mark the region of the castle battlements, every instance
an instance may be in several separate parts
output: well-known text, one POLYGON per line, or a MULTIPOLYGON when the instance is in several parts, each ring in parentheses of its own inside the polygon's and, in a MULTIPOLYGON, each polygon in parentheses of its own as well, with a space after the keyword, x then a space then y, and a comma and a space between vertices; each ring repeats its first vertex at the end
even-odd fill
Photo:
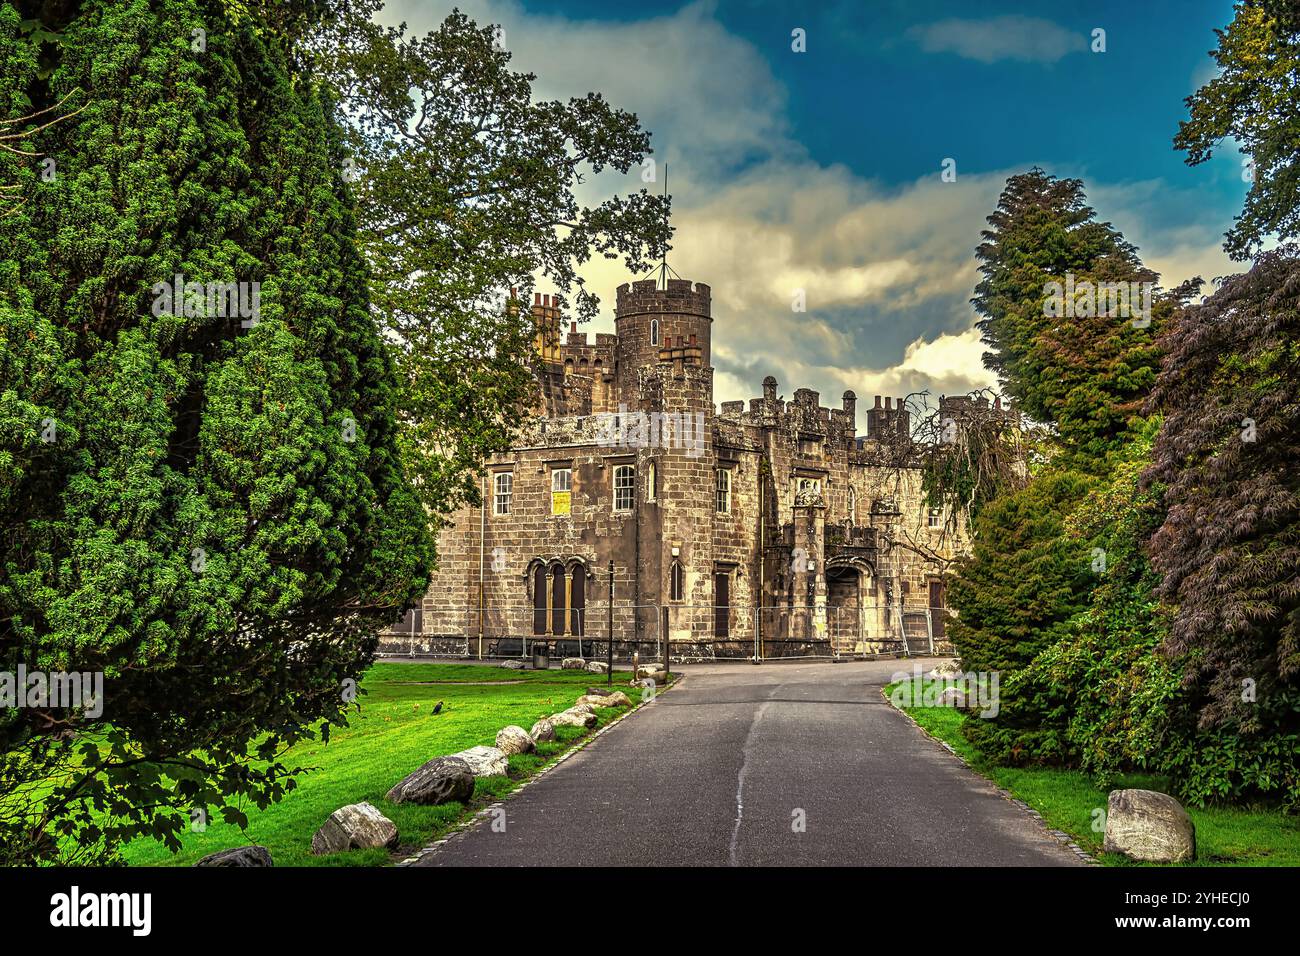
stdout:
POLYGON ((660 288, 656 279, 645 279, 619 285, 616 292, 616 314, 620 316, 652 313, 665 314, 685 314, 706 317, 711 317, 711 289, 709 285, 682 279, 667 279, 666 288, 660 288))
POLYGON ((645 279, 618 287, 614 334, 564 330, 560 298, 537 294, 528 313, 536 321, 538 401, 532 418, 512 445, 487 463, 481 503, 459 509, 439 530, 439 567, 422 607, 385 640, 389 653, 457 652, 477 640, 488 654, 521 655, 528 641, 546 641, 580 654, 612 636, 617 657, 671 647, 675 659, 929 651, 942 645, 945 563, 965 546, 964 530, 927 501, 919 469, 898 436, 909 436, 906 402, 878 396, 866 415, 867 437, 856 436, 856 393, 845 390, 840 408, 824 406, 816 389, 798 387, 786 401, 773 375, 763 379, 761 397, 715 405, 711 359, 711 289, 701 282, 645 279), (594 568, 612 570, 614 624, 598 611, 594 568))

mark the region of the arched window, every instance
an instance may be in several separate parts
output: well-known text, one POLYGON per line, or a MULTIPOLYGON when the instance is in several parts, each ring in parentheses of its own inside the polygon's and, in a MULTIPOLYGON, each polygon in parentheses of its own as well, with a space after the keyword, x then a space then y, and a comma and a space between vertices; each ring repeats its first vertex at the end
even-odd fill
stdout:
POLYGON ((651 321, 650 330, 650 341, 652 346, 659 346, 660 342, 659 321, 656 319, 651 321))
POLYGON ((533 635, 542 635, 546 633, 547 627, 547 597, 548 593, 546 569, 544 565, 538 564, 533 573, 533 635))
POLYGON ((585 632, 584 624, 585 612, 585 581, 586 575, 583 568, 579 566, 574 566, 571 571, 570 633, 581 637, 585 632))
POLYGON ((684 586, 684 571, 680 561, 674 560, 671 566, 670 573, 670 600, 679 601, 683 600, 684 586))
POLYGON ((856 521, 856 499, 855 490, 851 487, 848 488, 848 512, 847 516, 849 525, 853 525, 856 521))
POLYGON ((565 627, 567 600, 567 580, 563 566, 556 565, 552 571, 551 628, 551 634, 560 635, 565 633, 565 627))
POLYGON ((656 498, 656 467, 654 461, 649 461, 646 466, 646 501, 654 501, 656 498))

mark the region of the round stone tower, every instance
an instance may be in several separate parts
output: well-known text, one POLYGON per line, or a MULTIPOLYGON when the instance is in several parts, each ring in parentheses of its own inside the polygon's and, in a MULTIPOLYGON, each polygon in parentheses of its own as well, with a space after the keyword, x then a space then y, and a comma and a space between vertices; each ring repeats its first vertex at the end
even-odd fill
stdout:
POLYGON ((665 362, 677 362, 710 368, 711 291, 708 285, 681 279, 667 279, 666 288, 660 288, 656 279, 646 279, 618 286, 615 321, 618 340, 617 353, 619 400, 632 408, 638 393, 638 375, 641 368, 665 362))

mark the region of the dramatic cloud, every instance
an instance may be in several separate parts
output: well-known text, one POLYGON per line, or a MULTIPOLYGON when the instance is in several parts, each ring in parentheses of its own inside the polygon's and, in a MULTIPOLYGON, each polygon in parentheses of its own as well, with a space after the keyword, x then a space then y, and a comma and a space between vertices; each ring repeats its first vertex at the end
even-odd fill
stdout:
MULTIPOLYGON (((942 183, 938 170, 912 183, 885 187, 842 165, 817 162, 794 137, 785 118, 786 93, 757 49, 721 26, 708 3, 687 6, 670 15, 632 21, 578 21, 528 12, 514 2, 459 0, 458 5, 479 22, 501 22, 515 67, 536 73, 539 96, 564 99, 598 89, 612 103, 635 112, 652 133, 656 161, 670 165, 676 236, 670 263, 682 276, 713 287, 715 398, 718 402, 755 397, 764 375, 775 375, 782 395, 809 386, 833 406, 851 388, 866 407, 874 395, 955 394, 995 384, 984 366, 970 298, 978 277, 973 251, 1007 177, 1033 165, 1034 156, 1015 168, 959 176, 957 182, 942 183), (797 291, 802 289, 807 311, 793 310, 797 291)), ((1095 206, 1142 247, 1143 256, 1172 283, 1200 271, 1208 277, 1232 270, 1217 249, 1219 226, 1208 229, 1195 212, 1173 220, 1160 204, 1161 182, 1089 189, 1095 206)), ((978 22, 948 21, 927 28, 921 42, 975 56, 1059 59, 1084 41, 1045 21, 1013 17, 978 22), (959 22, 971 26, 959 45, 949 27, 959 22)), ((603 298, 603 313, 588 331, 611 331, 614 288, 632 278, 617 263, 599 259, 584 271, 589 287, 603 298)), ((451 5, 390 3, 387 20, 405 19, 419 33, 435 28, 451 5)), ((645 187, 637 172, 627 178, 605 174, 583 185, 585 201, 645 187)), ((1178 208, 1197 210, 1194 195, 1178 208)), ((1084 175, 1086 171, 1056 170, 1059 175, 1084 175)))
POLYGON ((983 19, 968 19, 952 18, 910 28, 906 33, 926 52, 939 53, 944 52, 985 63, 1007 60, 1044 63, 1054 63, 1069 54, 1087 49, 1087 43, 1083 35, 1069 30, 1045 19, 1015 15, 983 19))

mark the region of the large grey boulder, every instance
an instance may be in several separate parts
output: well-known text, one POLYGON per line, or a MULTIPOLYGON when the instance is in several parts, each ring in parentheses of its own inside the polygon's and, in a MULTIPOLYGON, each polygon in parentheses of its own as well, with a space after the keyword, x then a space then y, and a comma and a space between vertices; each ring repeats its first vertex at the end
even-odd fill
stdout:
POLYGON ((574 708, 553 715, 548 719, 556 726, 570 726, 588 728, 594 727, 598 721, 597 716, 588 709, 582 710, 574 708))
POLYGON ((516 670, 525 669, 525 664, 523 661, 515 659, 509 659, 500 663, 498 666, 502 668, 516 670))
POLYGON ((1139 789, 1114 790, 1109 794, 1103 847, 1103 851, 1120 853, 1134 860, 1168 863, 1195 860, 1195 826, 1181 804, 1169 794, 1139 789))
POLYGON ((604 674, 608 672, 608 666, 606 662, 591 660, 585 666, 585 670, 589 672, 600 674, 604 674))
POLYGON ((365 802, 343 807, 333 812, 322 827, 312 836, 311 851, 315 856, 355 849, 367 849, 381 847, 394 848, 398 842, 397 826, 370 803, 365 802))
POLYGON ((586 662, 583 658, 577 657, 571 658, 564 658, 561 663, 562 669, 583 670, 586 666, 586 662))
POLYGON ((466 761, 475 777, 496 776, 506 775, 508 771, 508 761, 506 753, 496 747, 476 746, 452 755, 466 761))
POLYGON ((273 861, 268 849, 259 845, 250 845, 228 849, 207 855, 196 862, 194 867, 273 867, 273 861))
POLYGON ((963 673, 960 660, 954 660, 942 662, 930 671, 926 676, 932 678, 942 678, 959 676, 963 673))
POLYGON ((664 671, 663 665, 658 663, 640 664, 636 669, 634 677, 638 679, 643 678, 651 678, 658 681, 663 679, 664 671))
POLYGON ((623 706, 630 706, 631 702, 627 695, 619 691, 608 693, 594 694, 590 693, 579 698, 574 707, 598 707, 605 708, 623 706))
POLYGON ((556 740, 555 724, 548 718, 543 718, 534 723, 529 733, 530 738, 535 742, 548 742, 556 740))
POLYGON ((509 725, 498 731, 495 742, 497 748, 507 755, 531 753, 535 748, 533 739, 523 728, 515 725, 509 725))
POLYGON ((429 761, 413 772, 388 791, 385 799, 398 804, 408 802, 426 805, 437 805, 453 801, 467 803, 474 793, 474 775, 468 763, 459 757, 438 757, 429 761))

